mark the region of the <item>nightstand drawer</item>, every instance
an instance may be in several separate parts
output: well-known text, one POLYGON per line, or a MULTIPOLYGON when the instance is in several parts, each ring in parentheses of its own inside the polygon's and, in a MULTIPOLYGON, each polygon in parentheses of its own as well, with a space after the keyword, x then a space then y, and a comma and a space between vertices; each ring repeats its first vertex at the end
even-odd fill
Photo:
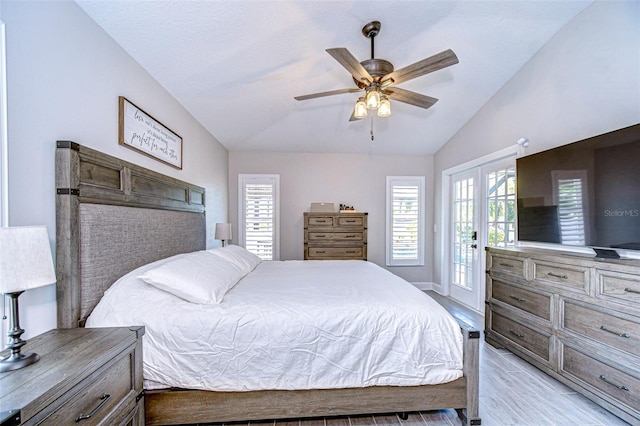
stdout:
POLYGON ((105 370, 88 386, 74 388, 70 393, 74 394, 71 399, 44 420, 44 423, 61 425, 77 423, 82 426, 96 425, 104 421, 114 408, 118 406, 128 398, 135 402, 134 367, 132 357, 128 355, 118 360, 111 368, 105 370))
POLYGON ((640 324, 636 322, 624 319, 582 306, 570 302, 565 300, 561 324, 564 328, 579 334, 604 343, 627 352, 640 356, 640 324))
POLYGON ((549 296, 537 293, 518 287, 503 283, 494 279, 492 282, 492 297, 498 300, 537 316, 547 321, 551 321, 551 297, 549 296))

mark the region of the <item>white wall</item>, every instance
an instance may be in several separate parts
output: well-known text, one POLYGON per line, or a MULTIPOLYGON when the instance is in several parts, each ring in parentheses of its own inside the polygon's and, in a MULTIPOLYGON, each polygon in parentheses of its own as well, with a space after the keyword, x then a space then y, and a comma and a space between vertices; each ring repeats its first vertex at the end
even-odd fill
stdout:
MULTIPOLYGON (((521 137, 529 137, 531 144, 528 154, 600 134, 640 122, 640 1, 596 1, 565 26, 506 84, 482 108, 435 156, 435 220, 438 225, 441 221, 441 176, 443 170, 513 145, 521 137)), ((440 283, 441 271, 439 245, 437 241, 434 262, 434 280, 440 283)))
MULTIPOLYGON (((228 151, 194 119, 191 115, 72 1, 1 1, 2 18, 6 24, 7 40, 9 178, 9 222, 11 226, 30 225, 44 225, 48 227, 52 246, 55 250, 55 202, 54 157, 56 140, 70 140, 182 180, 205 186, 207 193, 207 245, 217 245, 212 232, 216 222, 227 221, 228 151), (124 147, 118 145, 118 95, 125 96, 183 138, 183 170, 178 170, 124 147)), ((26 329, 25 338, 56 327, 55 287, 51 285, 25 293, 20 297, 21 325, 26 329)))
POLYGON ((430 282, 432 269, 430 248, 433 244, 433 221, 430 202, 433 198, 433 156, 401 156, 357 154, 316 154, 249 152, 229 152, 229 215, 235 229, 237 229, 238 204, 237 197, 238 174, 247 173, 280 174, 281 214, 281 260, 303 259, 303 212, 309 211, 310 202, 333 202, 337 205, 341 203, 354 206, 358 211, 368 212, 368 260, 385 267, 385 211, 386 177, 394 175, 425 176, 427 208, 426 221, 426 264, 422 267, 394 267, 388 269, 411 282, 430 282))

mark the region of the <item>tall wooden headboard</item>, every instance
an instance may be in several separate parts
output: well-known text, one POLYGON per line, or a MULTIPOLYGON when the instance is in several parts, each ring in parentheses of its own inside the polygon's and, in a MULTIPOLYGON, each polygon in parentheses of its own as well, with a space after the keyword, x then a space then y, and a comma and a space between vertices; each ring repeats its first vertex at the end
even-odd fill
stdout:
POLYGON ((177 254, 204 249, 206 244, 205 197, 204 188, 163 175, 69 141, 58 141, 56 152, 56 257, 57 283, 57 321, 59 329, 81 327, 103 294, 119 277, 144 264, 177 254))

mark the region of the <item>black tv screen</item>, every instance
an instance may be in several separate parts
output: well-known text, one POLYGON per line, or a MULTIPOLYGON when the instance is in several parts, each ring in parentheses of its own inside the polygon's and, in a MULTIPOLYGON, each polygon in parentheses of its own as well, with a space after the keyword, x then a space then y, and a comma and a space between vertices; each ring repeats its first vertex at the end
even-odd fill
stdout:
POLYGON ((518 218, 518 240, 523 241, 617 249, 640 250, 640 123, 632 126, 517 159, 516 165, 518 218))

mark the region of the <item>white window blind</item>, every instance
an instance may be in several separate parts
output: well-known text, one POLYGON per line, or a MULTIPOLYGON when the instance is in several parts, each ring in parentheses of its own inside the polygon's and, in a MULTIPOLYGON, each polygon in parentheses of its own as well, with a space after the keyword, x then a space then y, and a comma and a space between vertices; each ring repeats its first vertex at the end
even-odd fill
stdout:
POLYGON ((586 171, 578 170, 580 171, 553 171, 552 174, 554 185, 554 201, 558 208, 558 217, 561 239, 562 244, 573 245, 584 245, 586 238, 585 221, 586 199, 586 171))
POLYGON ((279 259, 278 240, 278 205, 279 177, 275 175, 240 175, 240 183, 239 188, 241 192, 239 199, 241 204, 239 209, 240 215, 239 219, 241 238, 245 248, 265 260, 275 260, 279 259))
POLYGON ((424 264, 424 177, 387 177, 387 243, 386 258, 388 266, 415 266, 424 264))

